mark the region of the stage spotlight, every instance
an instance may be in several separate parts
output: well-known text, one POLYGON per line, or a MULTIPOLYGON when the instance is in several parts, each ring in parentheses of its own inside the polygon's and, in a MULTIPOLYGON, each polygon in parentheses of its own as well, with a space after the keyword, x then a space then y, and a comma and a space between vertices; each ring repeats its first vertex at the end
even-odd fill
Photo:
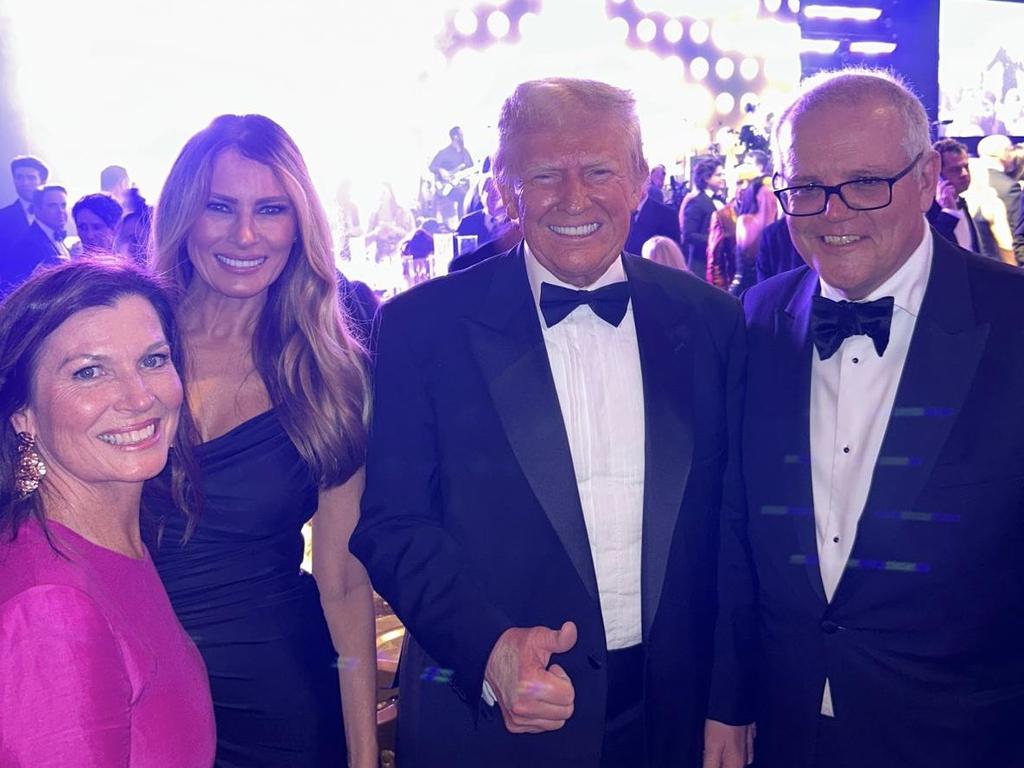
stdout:
POLYGON ((727 80, 732 77, 735 71, 735 65, 732 59, 726 57, 722 57, 715 63, 715 73, 720 80, 727 80))
POLYGON ((697 80, 703 80, 708 74, 710 68, 709 63, 704 57, 695 57, 690 63, 690 71, 693 78, 697 80))
POLYGON ((503 12, 499 10, 495 10, 488 15, 487 22, 487 26, 488 30, 495 38, 500 39, 504 38, 510 31, 510 21, 507 15, 503 12))
POLYGON ((680 56, 676 55, 671 55, 665 58, 666 65, 672 70, 674 75, 680 79, 685 79, 687 70, 686 65, 680 56))
POLYGON ((764 0, 764 6, 765 10, 771 13, 774 13, 780 10, 781 6, 781 0, 764 0))
POLYGON ((677 43, 681 40, 684 31, 681 22, 677 19, 671 18, 663 25, 663 35, 668 42, 673 44, 677 43))
POLYGON ((896 43, 877 41, 858 41, 850 43, 849 48, 851 53, 870 55, 878 55, 891 54, 897 47, 896 43))
POLYGON ((758 74, 760 70, 760 65, 756 59, 748 57, 743 60, 740 65, 740 75, 746 80, 753 80, 758 74))
POLYGON ((462 9, 455 14, 454 21, 454 26, 458 32, 468 37, 474 35, 478 28, 478 19, 475 13, 469 9, 462 9))
POLYGON ((882 9, 873 7, 828 6, 824 5, 806 5, 804 9, 804 16, 808 19, 820 19, 836 21, 875 21, 882 15, 882 9))
POLYGON ((690 36, 692 41, 697 44, 702 44, 706 42, 710 34, 710 30, 707 24, 701 20, 697 20, 690 26, 690 36))
POLYGON ((795 14, 799 13, 801 5, 800 0, 788 0, 787 4, 790 11, 795 14))
POLYGON ((643 18, 638 22, 636 28, 637 36, 643 43, 650 43, 654 38, 657 32, 657 28, 655 22, 648 18, 643 18))
POLYGON ((522 15, 518 21, 518 28, 521 37, 529 36, 536 28, 539 21, 539 17, 536 13, 528 12, 522 15))
POLYGON ((800 42, 800 49, 802 53, 810 53, 826 55, 835 54, 840 44, 839 40, 807 38, 802 38, 800 42))
POLYGON ((608 21, 608 23, 616 40, 621 40, 625 43, 630 35, 630 24, 626 19, 621 16, 616 16, 608 21))
POLYGON ((715 98, 715 107, 719 114, 726 115, 732 111, 735 105, 735 99, 731 93, 726 92, 722 92, 715 98))

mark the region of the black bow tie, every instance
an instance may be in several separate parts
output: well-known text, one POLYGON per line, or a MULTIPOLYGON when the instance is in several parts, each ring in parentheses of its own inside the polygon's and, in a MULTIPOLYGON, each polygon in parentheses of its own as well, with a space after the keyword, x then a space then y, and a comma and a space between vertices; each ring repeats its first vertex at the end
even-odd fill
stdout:
POLYGON ((880 358, 888 345, 894 300, 891 296, 868 302, 833 301, 816 294, 812 300, 812 312, 810 326, 813 342, 822 360, 830 358, 839 348, 847 337, 857 335, 869 335, 880 358))
POLYGON ((625 314, 630 295, 628 283, 624 281, 611 284, 595 290, 574 290, 543 282, 541 288, 540 307, 547 326, 552 327, 569 315, 574 309, 584 304, 589 306, 602 319, 614 326, 619 326, 625 314))
POLYGON ((66 230, 54 230, 54 241, 56 242, 63 243, 67 236, 66 230))

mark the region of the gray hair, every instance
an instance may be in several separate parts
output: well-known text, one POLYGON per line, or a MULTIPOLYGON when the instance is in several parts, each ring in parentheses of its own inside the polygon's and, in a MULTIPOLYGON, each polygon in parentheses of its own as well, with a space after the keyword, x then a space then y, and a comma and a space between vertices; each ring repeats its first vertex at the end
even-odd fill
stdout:
MULTIPOLYGON (((780 169, 792 159, 781 151, 780 137, 783 127, 794 123, 802 116, 816 109, 833 106, 857 106, 874 99, 890 103, 900 115, 904 129, 899 141, 909 161, 931 148, 928 117, 920 100, 901 77, 890 71, 878 69, 857 67, 818 73, 804 80, 796 97, 782 112, 775 125, 772 138, 773 154, 778 160, 780 169)), ((914 170, 915 175, 919 175, 921 167, 919 163, 914 170)))
POLYGON ((649 173, 642 146, 641 131, 635 108, 635 99, 631 92, 598 81, 569 78, 547 78, 521 83, 503 104, 498 124, 499 138, 493 164, 495 175, 500 185, 509 188, 516 186, 517 164, 516 142, 524 134, 536 131, 559 129, 569 130, 585 115, 597 115, 620 124, 629 144, 630 174, 637 183, 643 181, 649 173))

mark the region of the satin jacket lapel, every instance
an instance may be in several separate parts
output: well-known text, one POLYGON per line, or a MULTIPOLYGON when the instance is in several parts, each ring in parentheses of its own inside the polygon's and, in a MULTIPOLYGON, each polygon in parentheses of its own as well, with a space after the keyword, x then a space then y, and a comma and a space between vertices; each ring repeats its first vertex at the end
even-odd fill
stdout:
MULTIPOLYGON (((933 236, 934 252, 931 273, 872 480, 872 485, 859 525, 849 567, 870 558, 874 529, 881 518, 914 510, 914 505, 931 475, 937 459, 969 391, 988 336, 989 325, 976 322, 964 256, 941 238, 933 236)), ((838 586, 836 598, 847 597, 851 587, 845 579, 838 586)))
POLYGON ((599 602, 596 578, 567 436, 542 334, 525 267, 523 250, 521 245, 514 252, 499 258, 488 294, 482 303, 483 309, 476 319, 466 321, 471 348, 481 368, 508 440, 528 482, 591 597, 599 602))
POLYGON ((793 450, 783 454, 779 477, 783 478, 780 496, 793 524, 797 548, 791 559, 794 565, 805 567, 811 587, 821 601, 825 603, 825 595, 818 565, 810 453, 810 391, 813 344, 809 334, 812 297, 819 291, 818 275, 812 270, 807 270, 786 307, 778 310, 776 332, 778 336, 776 366, 780 435, 792 434, 792 439, 784 443, 793 450))
POLYGON ((643 263, 636 257, 626 256, 624 264, 629 283, 642 372, 645 421, 645 460, 642 545, 642 614, 643 638, 647 638, 660 601, 671 546, 691 466, 693 452, 692 397, 693 353, 689 335, 694 323, 689 317, 689 305, 671 299, 660 284, 647 278, 643 263))

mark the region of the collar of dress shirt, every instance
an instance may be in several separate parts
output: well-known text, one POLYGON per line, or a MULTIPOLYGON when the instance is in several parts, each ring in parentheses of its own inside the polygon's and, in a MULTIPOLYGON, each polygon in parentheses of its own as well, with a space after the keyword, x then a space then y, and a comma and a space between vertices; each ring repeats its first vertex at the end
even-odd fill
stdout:
MULTIPOLYGON (((524 242, 525 262, 529 281, 535 304, 539 308, 541 283, 546 282, 555 285, 579 291, 580 287, 564 282, 555 276, 539 262, 533 254, 528 244, 524 242)), ((596 281, 582 288, 586 290, 593 290, 609 284, 626 280, 621 254, 596 281)))
MULTIPOLYGON (((933 242, 929 227, 925 226, 923 238, 907 260, 890 278, 864 298, 863 301, 870 301, 887 296, 893 296, 895 306, 915 317, 919 314, 931 268, 933 253, 933 242)), ((836 301, 843 300, 843 296, 834 288, 820 278, 821 296, 836 301)))
POLYGON ((55 239, 55 234, 54 230, 40 220, 36 219, 36 223, 43 231, 51 242, 57 242, 55 239))
POLYGON ((703 191, 706 196, 714 200, 716 197, 714 190, 707 186, 703 191))

